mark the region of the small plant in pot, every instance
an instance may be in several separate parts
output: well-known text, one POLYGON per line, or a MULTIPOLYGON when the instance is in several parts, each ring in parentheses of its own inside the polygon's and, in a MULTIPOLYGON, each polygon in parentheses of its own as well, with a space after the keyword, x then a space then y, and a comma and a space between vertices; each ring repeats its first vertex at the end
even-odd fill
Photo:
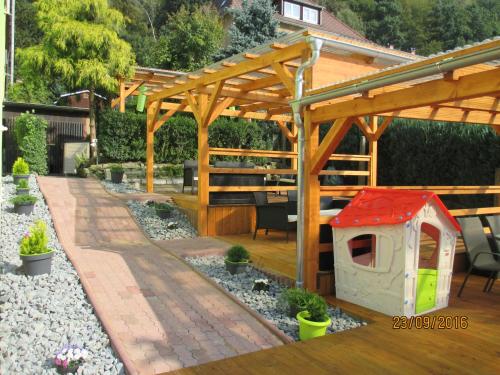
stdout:
POLYGON ((28 195, 29 193, 29 187, 28 180, 22 179, 20 179, 16 187, 16 194, 19 195, 28 195))
POLYGON ((328 306, 324 298, 316 294, 312 294, 306 305, 306 310, 302 311, 297 314, 297 319, 299 322, 299 337, 302 341, 326 335, 327 327, 331 324, 331 320, 328 315, 328 306))
POLYGON ((112 182, 117 184, 122 182, 124 173, 124 169, 121 165, 117 164, 115 164, 110 167, 111 176, 111 180, 112 182))
POLYGON ((80 365, 87 359, 88 355, 88 351, 76 345, 66 345, 57 352, 54 357, 54 363, 57 369, 57 373, 61 374, 76 373, 80 365))
POLYGON ((48 248, 48 240, 46 232, 46 225, 42 220, 38 220, 28 231, 21 240, 20 245, 20 255, 26 275, 31 276, 46 274, 51 273, 51 265, 53 253, 53 250, 48 248))
POLYGON ((11 199, 11 203, 15 204, 14 205, 14 211, 18 214, 22 214, 29 215, 33 212, 34 206, 37 200, 37 198, 31 195, 27 194, 28 195, 18 195, 15 197, 11 199))
POLYGON ((278 305, 281 310, 287 313, 288 317, 295 318, 298 313, 305 310, 309 300, 313 294, 304 289, 300 288, 289 288, 282 292, 278 299, 278 305))
POLYGON ((235 245, 230 248, 227 252, 225 260, 225 266, 227 271, 232 275, 242 273, 246 271, 247 266, 249 262, 250 255, 248 251, 244 247, 240 245, 235 245))
POLYGON ((168 203, 164 203, 156 202, 155 201, 154 206, 156 213, 160 218, 165 219, 169 218, 174 209, 172 205, 168 203))
POLYGON ((13 182, 17 185, 20 180, 25 179, 23 180, 28 180, 29 178, 29 166, 27 162, 22 158, 18 157, 12 166, 13 182))

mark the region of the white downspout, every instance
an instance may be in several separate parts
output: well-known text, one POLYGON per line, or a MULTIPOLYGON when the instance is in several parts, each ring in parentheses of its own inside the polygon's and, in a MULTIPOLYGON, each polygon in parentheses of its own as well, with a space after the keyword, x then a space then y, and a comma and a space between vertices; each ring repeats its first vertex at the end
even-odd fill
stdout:
POLYGON ((303 94, 304 73, 306 69, 314 65, 320 56, 320 52, 323 40, 308 36, 306 40, 311 50, 312 54, 308 60, 299 66, 296 72, 295 81, 294 100, 291 104, 293 114, 293 118, 298 130, 298 161, 297 184, 297 230, 296 259, 296 288, 303 288, 304 238, 304 164, 305 142, 304 126, 301 115, 302 107, 300 100, 303 94))

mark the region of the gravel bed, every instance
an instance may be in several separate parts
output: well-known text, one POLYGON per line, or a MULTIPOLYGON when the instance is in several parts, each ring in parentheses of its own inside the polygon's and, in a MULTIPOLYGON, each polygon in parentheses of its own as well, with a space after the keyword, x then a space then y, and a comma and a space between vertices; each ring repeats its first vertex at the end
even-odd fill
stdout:
POLYGON ((105 187, 105 189, 111 192, 115 193, 132 194, 136 193, 145 192, 144 191, 140 189, 136 189, 132 184, 125 182, 124 182, 117 184, 107 180, 100 180, 101 184, 105 187))
POLYGON ((188 219, 178 208, 174 208, 170 218, 166 219, 162 219, 158 217, 153 207, 147 205, 147 202, 142 202, 134 200, 128 200, 127 204, 137 221, 149 237, 154 240, 167 240, 197 237, 197 232, 188 219))
POLYGON ((89 351, 89 357, 77 372, 81 374, 124 374, 123 365, 110 346, 109 340, 85 295, 76 272, 58 241, 48 209, 38 188, 35 178, 31 175, 29 183, 31 194, 38 198, 34 211, 30 216, 18 215, 12 212, 13 205, 8 201, 15 193, 15 187, 10 176, 3 178, 3 192, 1 212, 0 230, 0 374, 57 374, 56 369, 52 362, 54 354, 65 344, 78 344, 89 351), (44 220, 47 226, 50 247, 55 250, 52 262, 52 274, 33 277, 25 276, 20 268, 22 263, 18 253, 18 243, 31 224, 38 219, 44 220))
MULTIPOLYGON (((257 312, 283 332, 294 340, 299 340, 298 333, 298 329, 299 325, 297 319, 288 317, 278 302, 279 296, 286 288, 286 286, 273 281, 268 292, 261 291, 257 292, 252 291, 254 280, 267 278, 265 274, 254 268, 249 266, 246 273, 232 275, 225 270, 224 257, 220 256, 204 256, 202 257, 189 257, 185 258, 187 262, 208 276, 233 295, 252 309, 257 312)), ((362 326, 368 323, 352 317, 343 312, 340 308, 329 307, 329 314, 333 323, 327 328, 327 334, 335 333, 362 326)))

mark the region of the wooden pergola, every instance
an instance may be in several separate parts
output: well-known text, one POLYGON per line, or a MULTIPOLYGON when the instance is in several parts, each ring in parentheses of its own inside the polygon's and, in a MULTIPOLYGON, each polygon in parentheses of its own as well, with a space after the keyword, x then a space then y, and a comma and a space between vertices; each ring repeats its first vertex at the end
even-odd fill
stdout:
MULTIPOLYGON (((329 218, 319 216, 319 196, 353 196, 362 186, 320 186, 319 176, 327 174, 365 176, 370 186, 377 186, 377 142, 394 117, 490 125, 500 135, 500 67, 494 56, 490 61, 425 76, 346 95, 338 95, 331 99, 321 100, 322 94, 360 86, 365 82, 395 76, 482 51, 500 51, 500 40, 487 41, 474 46, 426 58, 335 35, 327 35, 305 30, 284 37, 268 45, 259 47, 217 63, 193 73, 137 71, 133 80, 122 83, 121 96, 112 104, 124 107, 125 96, 138 94, 140 85, 148 86, 147 113, 147 191, 153 191, 153 146, 154 134, 174 113, 181 112, 192 112, 198 124, 198 230, 200 237, 208 234, 209 193, 224 191, 263 191, 290 190, 296 187, 232 186, 209 186, 209 173, 249 173, 248 170, 213 168, 209 166, 209 155, 258 156, 297 159, 297 135, 290 104, 295 97, 295 83, 297 68, 311 57, 311 49, 307 41, 313 38, 322 38, 323 42, 319 59, 303 73, 304 98, 318 98, 301 109, 305 128, 305 165, 304 186, 305 218, 304 222, 305 260, 305 287, 316 290, 319 251, 319 225, 327 223, 329 218), (291 144, 291 151, 273 151, 208 148, 208 128, 218 116, 225 116, 274 121, 291 144), (352 125, 358 126, 368 141, 369 147, 368 155, 347 155, 333 154, 352 125), (368 170, 334 171, 323 169, 328 160, 342 160, 368 163, 368 170), (318 125, 323 123, 333 123, 320 145, 318 125)), ((500 194, 500 186, 440 186, 432 187, 412 186, 407 189, 426 188, 441 194, 500 194)), ((296 174, 296 163, 292 163, 291 169, 255 170, 251 173, 296 174)), ((500 212, 496 207, 483 212, 500 212)))

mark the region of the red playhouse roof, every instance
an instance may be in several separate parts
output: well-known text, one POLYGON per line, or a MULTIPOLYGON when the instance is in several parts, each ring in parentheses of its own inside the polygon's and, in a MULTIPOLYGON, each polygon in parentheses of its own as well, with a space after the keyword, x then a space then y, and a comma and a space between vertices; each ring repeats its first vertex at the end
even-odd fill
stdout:
POLYGON ((371 188, 363 188, 354 198, 341 212, 330 221, 330 226, 338 228, 365 226, 373 226, 399 224, 411 220, 420 210, 425 204, 433 200, 457 231, 460 231, 460 226, 444 205, 437 195, 430 191, 416 190, 385 189, 371 188))

